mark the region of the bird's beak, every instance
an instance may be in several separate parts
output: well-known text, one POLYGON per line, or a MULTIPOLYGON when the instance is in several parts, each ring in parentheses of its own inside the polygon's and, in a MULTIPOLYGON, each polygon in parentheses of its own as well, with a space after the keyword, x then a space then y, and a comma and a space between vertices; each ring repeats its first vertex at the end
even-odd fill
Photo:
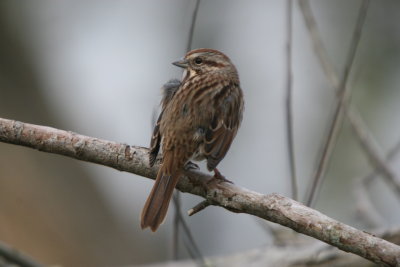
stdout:
POLYGON ((172 63, 173 65, 183 68, 187 68, 188 66, 188 61, 186 59, 182 59, 177 61, 176 61, 172 63))

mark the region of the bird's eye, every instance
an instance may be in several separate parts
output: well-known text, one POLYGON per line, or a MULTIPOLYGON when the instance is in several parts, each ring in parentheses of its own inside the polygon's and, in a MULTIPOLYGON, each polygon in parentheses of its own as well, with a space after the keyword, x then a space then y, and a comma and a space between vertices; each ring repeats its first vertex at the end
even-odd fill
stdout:
POLYGON ((194 59, 194 63, 198 65, 202 64, 203 60, 201 59, 203 58, 197 57, 194 59))

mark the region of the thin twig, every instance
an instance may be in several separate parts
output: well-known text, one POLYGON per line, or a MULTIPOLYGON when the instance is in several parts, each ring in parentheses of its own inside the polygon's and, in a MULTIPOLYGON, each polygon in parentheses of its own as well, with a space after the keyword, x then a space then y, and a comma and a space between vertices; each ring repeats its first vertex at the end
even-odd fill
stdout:
MULTIPOLYGON (((372 182, 378 175, 382 171, 378 168, 376 168, 368 174, 363 177, 358 179, 354 184, 354 190, 356 201, 356 206, 359 213, 372 227, 380 227, 385 224, 378 210, 374 206, 368 196, 368 189, 372 182)), ((394 157, 400 150, 400 140, 388 151, 386 158, 386 162, 391 161, 394 157)))
POLYGON ((337 104, 329 129, 328 134, 326 139, 323 143, 323 149, 322 154, 318 161, 317 168, 313 177, 310 184, 311 185, 307 193, 305 202, 307 206, 314 207, 315 200, 318 196, 319 192, 324 180, 326 171, 334 148, 336 145, 338 135, 342 125, 343 114, 343 110, 340 104, 337 104))
POLYGON ((369 229, 371 229, 384 226, 385 223, 382 216, 372 203, 368 195, 367 185, 363 181, 363 179, 356 179, 358 180, 354 183, 353 190, 356 203, 355 203, 358 215, 366 222, 368 223, 369 229))
MULTIPOLYGON (((204 260, 201 252, 197 245, 189 228, 189 227, 183 217, 182 212, 178 213, 176 213, 175 219, 181 224, 184 231, 187 237, 189 243, 184 245, 187 249, 189 254, 192 258, 193 259, 199 259, 203 262, 204 260)), ((175 207, 181 211, 180 202, 179 203, 175 203, 175 207)), ((180 197, 180 195, 174 195, 174 202, 176 199, 176 197, 180 197)), ((174 249, 174 253, 178 253, 178 248, 174 249)), ((177 259, 177 254, 176 257, 177 259)))
MULTIPOLYGON (((379 264, 390 266, 400 265, 400 247, 375 236, 342 223, 286 197, 275 194, 264 195, 229 183, 222 183, 216 184, 206 183, 215 177, 196 171, 184 171, 185 175, 178 181, 177 190, 197 195, 204 198, 214 205, 219 206, 236 213, 247 213, 290 228, 298 232, 315 238, 332 245, 342 250, 353 253, 379 264)), ((153 179, 155 180, 159 166, 158 161, 153 167, 149 167, 148 156, 149 150, 146 148, 121 144, 48 127, 24 123, 0 118, 0 142, 26 146, 46 152, 59 154, 81 160, 99 164, 153 179)))
MULTIPOLYGON (((393 159, 396 155, 396 154, 400 152, 400 140, 399 140, 388 153, 386 159, 386 161, 389 161, 393 159)), ((367 186, 373 181, 380 172, 380 170, 379 169, 375 169, 375 170, 362 179, 363 181, 366 185, 367 186)))
POLYGON ((189 31, 188 39, 186 49, 187 52, 191 50, 192 48, 193 39, 195 26, 196 24, 197 17, 200 3, 200 0, 196 0, 194 9, 193 10, 191 24, 189 31))
MULTIPOLYGON (((184 232, 188 238, 189 242, 196 252, 199 258, 203 261, 202 255, 196 244, 189 227, 187 226, 182 214, 180 192, 176 191, 174 194, 174 203, 176 212, 175 213, 173 228, 173 253, 174 259, 178 259, 179 239, 179 224, 182 223, 184 232)), ((190 26, 189 31, 186 49, 187 53, 192 47, 194 32, 197 16, 199 8, 200 0, 196 0, 195 4, 191 18, 192 18, 190 26)), ((195 254, 189 251, 189 246, 185 246, 188 250, 191 257, 195 254)))
POLYGON ((386 162, 385 157, 381 154, 383 154, 380 149, 372 135, 362 130, 366 128, 365 124, 362 118, 354 112, 349 112, 350 110, 348 106, 346 109, 347 115, 353 130, 359 137, 359 141, 361 145, 367 152, 368 157, 373 165, 379 170, 380 170, 386 183, 394 190, 396 196, 400 199, 400 182, 398 178, 386 162))
POLYGON ((339 86, 339 79, 333 66, 328 58, 328 54, 320 36, 316 21, 311 9, 310 4, 308 0, 299 0, 298 3, 304 19, 306 26, 308 30, 313 44, 313 48, 318 58, 324 72, 328 79, 336 90, 339 86))
MULTIPOLYGON (((345 109, 354 133, 368 157, 375 163, 373 164, 387 171, 383 172, 385 179, 389 184, 393 184, 392 188, 396 190, 396 195, 400 195, 400 184, 399 180, 395 174, 385 162, 384 158, 380 155, 375 153, 379 148, 376 144, 373 146, 368 146, 368 143, 372 141, 365 138, 368 136, 372 137, 368 130, 363 122, 357 121, 362 118, 354 107, 347 107, 347 103, 343 103, 347 108, 345 109)), ((311 11, 308 0, 300 0, 299 3, 304 18, 314 47, 314 50, 317 56, 327 78, 335 90, 338 90, 339 86, 339 80, 331 62, 329 60, 325 49, 320 37, 315 19, 311 11)))
POLYGON ((187 239, 183 239, 183 242, 186 249, 191 259, 193 259, 193 260, 197 258, 197 256, 196 256, 194 251, 192 249, 190 242, 189 243, 185 240, 187 239))
MULTIPOLYGON (((338 102, 335 110, 327 140, 325 142, 323 148, 323 153, 319 161, 315 174, 311 183, 311 188, 308 193, 306 201, 307 205, 312 207, 322 185, 326 172, 328 164, 330 161, 333 150, 337 142, 338 133, 340 132, 343 122, 344 105, 346 105, 349 100, 351 92, 351 88, 348 84, 350 74, 355 58, 366 16, 369 4, 369 0, 363 0, 360 7, 357 20, 345 66, 344 74, 338 89, 338 94, 339 102, 338 102)), ((303 11, 303 15, 307 14, 312 18, 314 18, 308 1, 299 1, 300 5, 303 11)), ((318 31, 315 23, 313 27, 314 34, 318 31)), ((308 21, 315 21, 314 19, 308 19, 308 21)), ((320 50, 324 52, 324 49, 320 50)))
POLYGON ((192 216, 208 207, 209 206, 212 204, 210 203, 206 200, 205 200, 201 202, 192 208, 187 212, 189 216, 192 216))
POLYGON ((286 48, 287 54, 287 84, 286 107, 287 138, 288 152, 289 161, 291 176, 291 195, 294 200, 298 200, 298 187, 296 173, 295 157, 294 144, 293 122, 292 97, 293 86, 292 85, 293 81, 292 60, 292 22, 293 14, 292 10, 293 4, 293 0, 287 0, 287 44, 286 48))
MULTIPOLYGON (((186 236, 189 242, 190 246, 186 245, 189 249, 189 246, 193 252, 192 253, 195 257, 193 258, 197 259, 196 258, 200 260, 202 262, 204 262, 204 258, 199 248, 196 243, 194 238, 190 230, 188 225, 184 219, 183 221, 183 216, 181 219, 182 226, 186 234, 186 236)), ((181 213, 180 216, 182 216, 183 215, 181 213)))

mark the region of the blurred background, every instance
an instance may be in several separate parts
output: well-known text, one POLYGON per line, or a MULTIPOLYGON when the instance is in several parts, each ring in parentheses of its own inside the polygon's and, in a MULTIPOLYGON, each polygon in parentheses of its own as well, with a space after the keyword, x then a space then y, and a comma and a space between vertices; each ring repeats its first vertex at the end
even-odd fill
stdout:
MULTIPOLYGON (((1 0, 0 5, 0 117, 73 131, 82 134, 133 145, 148 146, 150 141, 152 118, 160 99, 160 86, 170 78, 179 78, 182 71, 170 63, 184 55, 195 1, 175 0, 166 1, 46 0, 19 1, 1 0)), ((45 264, 65 266, 123 266, 171 260, 173 208, 162 227, 154 234, 140 229, 139 214, 154 181, 109 168, 12 145, 0 143, 0 240, 19 249, 45 264)), ((246 106, 243 124, 230 151, 219 167, 223 174, 238 185, 266 194, 274 192, 290 196, 290 175, 287 152, 285 111, 286 79, 286 1, 204 0, 200 3, 192 48, 213 48, 225 52, 237 66, 245 96, 246 106)), ((371 1, 356 60, 349 83, 352 88, 352 103, 360 112, 368 127, 385 154, 400 140, 400 25, 399 20, 400 4, 397 0, 371 1)), ((293 3, 293 97, 295 154, 301 201, 315 169, 336 101, 336 95, 321 69, 296 1, 293 3)), ((346 121, 345 121, 316 204, 317 209, 329 216, 358 228, 366 229, 371 225, 359 216, 356 196, 357 180, 373 169, 346 121)), ((210 207, 192 217, 184 216, 203 255, 212 256, 229 254, 269 244, 272 239, 259 220, 251 216, 231 213, 221 208, 210 207)), ((325 1, 310 1, 328 54, 341 78, 361 1, 325 1)), ((381 228, 400 224, 400 213, 392 211, 399 207, 399 199, 382 179, 376 179, 368 189, 368 195, 379 214, 381 228)), ((198 197, 182 194, 182 205, 184 213, 200 201, 198 197)), ((391 169, 400 174, 400 155, 390 162, 391 169)), ((181 244, 179 258, 189 258, 185 247, 181 244)))

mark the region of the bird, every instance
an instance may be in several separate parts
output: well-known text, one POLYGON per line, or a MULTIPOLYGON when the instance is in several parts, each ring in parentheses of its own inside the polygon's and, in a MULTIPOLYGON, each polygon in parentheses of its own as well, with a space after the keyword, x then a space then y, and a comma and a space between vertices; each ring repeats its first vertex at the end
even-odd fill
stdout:
POLYGON ((198 161, 207 160, 207 170, 215 172, 215 178, 224 178, 216 167, 227 153, 236 135, 242 121, 244 106, 244 100, 237 70, 235 66, 225 54, 217 50, 205 48, 200 48, 188 52, 182 59, 171 64, 184 69, 182 80, 170 80, 163 88, 163 97, 161 103, 161 110, 151 138, 149 154, 149 165, 153 167, 161 148, 162 152, 160 167, 154 184, 141 213, 141 229, 150 228, 154 233, 165 219, 173 191, 179 180, 186 166, 193 160, 198 161))

